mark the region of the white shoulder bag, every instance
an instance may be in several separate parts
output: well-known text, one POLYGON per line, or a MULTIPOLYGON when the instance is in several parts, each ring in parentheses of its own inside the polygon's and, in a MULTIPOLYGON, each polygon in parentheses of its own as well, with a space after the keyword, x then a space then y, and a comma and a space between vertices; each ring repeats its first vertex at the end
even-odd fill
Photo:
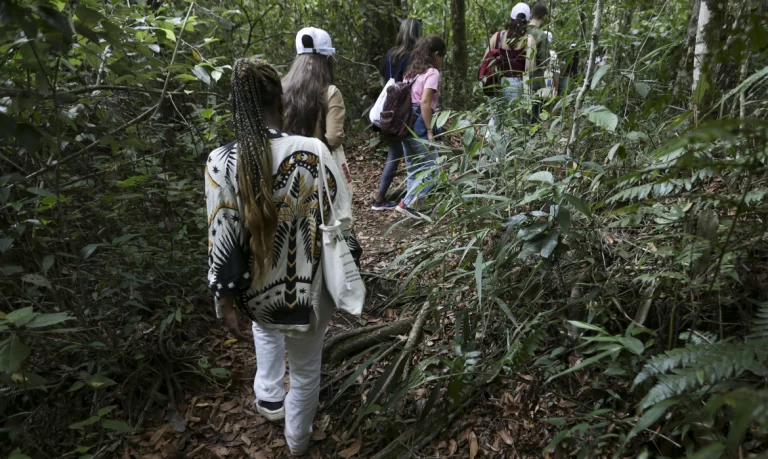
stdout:
MULTIPOLYGON (((395 78, 390 78, 385 85, 383 89, 377 99, 375 103, 369 112, 369 118, 372 124, 380 128, 380 123, 381 113, 383 110, 387 95, 388 89, 395 84, 395 78)), ((390 76, 392 76, 391 60, 390 58, 389 63, 390 76)))
POLYGON ((364 305, 366 290, 361 276, 347 242, 342 233, 342 223, 337 219, 330 193, 327 189, 327 182, 322 152, 320 152, 318 196, 321 216, 322 250, 321 254, 325 286, 333 299, 337 308, 353 315, 360 316, 364 305), (323 192, 327 195, 331 210, 330 220, 326 220, 323 209, 323 192))

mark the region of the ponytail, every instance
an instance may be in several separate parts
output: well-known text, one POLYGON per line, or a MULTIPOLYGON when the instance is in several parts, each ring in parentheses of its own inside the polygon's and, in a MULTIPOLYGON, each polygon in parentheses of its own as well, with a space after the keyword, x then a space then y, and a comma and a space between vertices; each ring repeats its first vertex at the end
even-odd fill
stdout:
POLYGON ((253 285, 256 286, 262 280, 274 258, 273 249, 275 233, 278 222, 278 214, 273 200, 272 155, 268 132, 262 116, 262 109, 278 106, 282 95, 282 90, 279 75, 272 67, 261 61, 250 58, 239 60, 235 63, 232 80, 232 91, 234 103, 234 117, 238 151, 237 178, 240 197, 244 207, 246 225, 250 234, 250 249, 253 261, 253 285))
POLYGON ((520 38, 526 35, 527 33, 528 22, 524 13, 519 13, 516 18, 509 21, 506 26, 507 35, 507 39, 513 39, 520 38))

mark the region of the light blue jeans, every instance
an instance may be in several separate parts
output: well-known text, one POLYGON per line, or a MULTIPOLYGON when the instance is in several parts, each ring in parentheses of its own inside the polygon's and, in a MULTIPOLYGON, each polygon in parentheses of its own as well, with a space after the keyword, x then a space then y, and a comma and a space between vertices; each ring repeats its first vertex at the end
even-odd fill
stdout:
MULTIPOLYGON (((405 160, 407 168, 407 188, 406 195, 403 201, 406 206, 411 207, 413 203, 423 199, 426 194, 436 185, 430 182, 434 176, 432 172, 436 169, 438 156, 436 151, 429 149, 423 142, 428 142, 427 130, 420 112, 420 105, 413 103, 413 110, 417 117, 413 129, 418 137, 408 138, 403 141, 403 145, 405 160)), ((435 132, 438 134, 439 130, 435 132)))

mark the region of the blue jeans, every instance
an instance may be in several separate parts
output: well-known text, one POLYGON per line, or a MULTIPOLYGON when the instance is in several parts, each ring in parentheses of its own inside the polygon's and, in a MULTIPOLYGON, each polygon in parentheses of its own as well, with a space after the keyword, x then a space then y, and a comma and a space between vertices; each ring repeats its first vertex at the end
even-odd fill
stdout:
POLYGON ((399 141, 391 142, 388 152, 388 157, 381 178, 378 193, 386 200, 386 194, 396 174, 404 154, 403 151, 403 144, 399 141))
MULTIPOLYGON (((433 177, 432 171, 436 168, 438 156, 435 151, 431 151, 423 142, 428 141, 427 132, 427 128, 421 115, 419 104, 413 104, 413 110, 417 117, 413 129, 414 133, 419 137, 406 138, 403 142, 407 172, 407 190, 406 195, 403 201, 406 206, 411 207, 414 202, 419 201, 434 187, 435 183, 426 183, 431 181, 433 177)), ((439 133, 438 129, 435 133, 439 133)))

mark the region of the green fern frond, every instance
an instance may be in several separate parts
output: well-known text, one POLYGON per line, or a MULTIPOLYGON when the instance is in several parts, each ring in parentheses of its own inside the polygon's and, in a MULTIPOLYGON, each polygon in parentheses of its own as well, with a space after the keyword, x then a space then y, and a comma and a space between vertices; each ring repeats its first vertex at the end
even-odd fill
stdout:
POLYGON ((762 302, 759 307, 754 323, 755 325, 752 334, 750 335, 750 339, 757 339, 768 338, 768 302, 762 302))
POLYGON ((711 387, 720 382, 730 378, 737 377, 747 371, 760 376, 768 376, 768 340, 757 340, 744 343, 720 343, 712 345, 690 345, 685 348, 675 349, 650 360, 635 380, 635 386, 652 376, 660 375, 657 383, 640 402, 639 407, 641 411, 661 401, 689 392, 693 392, 705 387, 711 387), (666 373, 672 369, 671 375, 666 373))

